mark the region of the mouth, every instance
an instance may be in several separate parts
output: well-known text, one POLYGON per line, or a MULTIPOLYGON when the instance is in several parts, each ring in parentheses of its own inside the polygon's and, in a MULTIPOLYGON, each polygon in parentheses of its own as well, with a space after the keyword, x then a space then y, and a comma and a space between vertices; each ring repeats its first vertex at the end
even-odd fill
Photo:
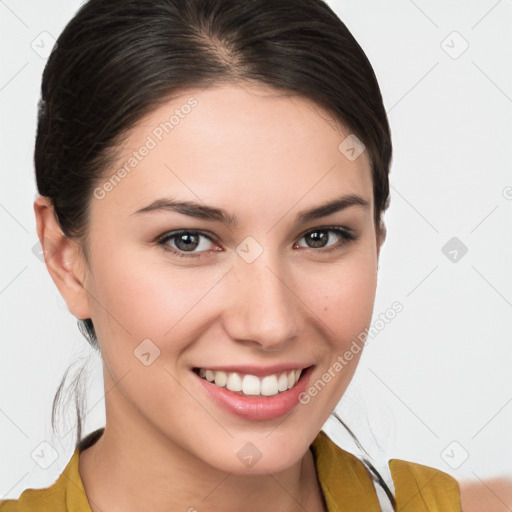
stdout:
POLYGON ((265 375, 257 376, 252 374, 233 371, 214 370, 205 368, 193 368, 193 370, 199 377, 220 388, 224 388, 240 396, 263 397, 269 397, 281 394, 295 387, 308 367, 291 369, 265 375))
POLYGON ((315 365, 292 365, 287 367, 282 365, 265 368, 252 366, 212 368, 197 367, 192 369, 198 388, 210 402, 231 414, 250 421, 271 421, 288 414, 297 409, 300 402, 299 398, 305 391, 311 378, 315 365))

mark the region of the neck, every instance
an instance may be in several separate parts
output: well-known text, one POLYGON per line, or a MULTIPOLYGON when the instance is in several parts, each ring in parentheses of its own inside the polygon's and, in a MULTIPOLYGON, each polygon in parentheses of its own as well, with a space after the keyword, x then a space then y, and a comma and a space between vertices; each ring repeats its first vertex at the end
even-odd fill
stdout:
POLYGON ((107 425, 101 437, 91 446, 81 452, 79 460, 79 471, 93 512, 133 512, 141 510, 151 510, 155 512, 167 512, 171 510, 194 512, 205 510, 212 512, 254 512, 268 509, 271 502, 272 509, 287 512, 298 511, 325 512, 321 488, 317 479, 313 455, 310 449, 295 465, 282 471, 260 475, 239 475, 225 472, 209 465, 188 451, 166 439, 147 425, 124 421, 107 421, 107 425), (130 428, 119 428, 118 425, 130 425, 130 428))

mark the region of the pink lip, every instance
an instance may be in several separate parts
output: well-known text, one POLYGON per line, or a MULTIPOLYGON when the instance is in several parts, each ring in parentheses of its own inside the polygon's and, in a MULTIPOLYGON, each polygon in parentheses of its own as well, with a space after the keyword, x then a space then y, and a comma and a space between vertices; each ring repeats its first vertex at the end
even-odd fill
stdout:
MULTIPOLYGON (((194 372, 192 372, 194 377, 208 397, 217 405, 226 411, 237 416, 250 420, 261 421, 275 419, 288 413, 294 409, 299 403, 299 395, 307 389, 309 379, 314 367, 312 365, 302 372, 301 376, 298 382, 290 389, 272 396, 245 396, 221 387, 217 386, 202 378, 194 372)), ((249 371, 245 371, 249 367, 238 367, 232 370, 229 366, 229 370, 223 369, 218 371, 237 371, 254 375, 254 368, 249 371)), ((267 375, 270 373, 277 373, 282 370, 276 370, 277 367, 265 368, 263 375, 267 375)), ((290 368, 289 364, 286 368, 290 368)))

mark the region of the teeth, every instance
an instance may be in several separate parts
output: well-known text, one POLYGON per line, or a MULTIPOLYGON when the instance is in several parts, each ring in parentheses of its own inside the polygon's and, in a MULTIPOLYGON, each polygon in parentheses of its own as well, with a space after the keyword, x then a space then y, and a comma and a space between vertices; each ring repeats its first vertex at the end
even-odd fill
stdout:
POLYGON ((232 391, 236 391, 237 392, 242 391, 242 380, 238 374, 236 373, 230 373, 227 380, 227 388, 232 391))
POLYGON ((260 395, 260 380, 258 377, 251 375, 245 375, 243 379, 243 385, 242 390, 245 395, 260 395))
POLYGON ((225 387, 229 390, 235 392, 240 392, 245 395, 252 396, 272 396, 289 389, 293 387, 299 379, 302 371, 299 369, 266 376, 261 378, 253 375, 241 375, 235 372, 229 373, 221 371, 215 371, 199 368, 199 376, 220 387, 225 387))
POLYGON ((227 375, 225 372, 219 371, 218 372, 214 372, 215 376, 215 384, 220 387, 224 387, 226 385, 227 381, 227 375))
POLYGON ((288 388, 288 377, 285 371, 279 376, 278 383, 278 390, 282 392, 282 391, 286 391, 288 388))
POLYGON ((260 391, 262 395, 267 396, 272 396, 278 394, 278 385, 277 378, 274 374, 270 376, 267 376, 262 379, 261 384, 261 389, 260 391))

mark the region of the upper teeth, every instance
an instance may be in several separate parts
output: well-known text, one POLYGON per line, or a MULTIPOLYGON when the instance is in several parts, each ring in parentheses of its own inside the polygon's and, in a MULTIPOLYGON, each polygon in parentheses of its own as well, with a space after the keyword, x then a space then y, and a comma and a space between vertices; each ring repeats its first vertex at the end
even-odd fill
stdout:
POLYGON ((256 395, 271 396, 287 390, 293 387, 300 377, 302 370, 298 369, 262 377, 263 378, 248 374, 243 375, 238 373, 232 372, 215 371, 202 368, 198 371, 200 376, 220 387, 226 387, 229 391, 240 392, 246 395, 256 395))

